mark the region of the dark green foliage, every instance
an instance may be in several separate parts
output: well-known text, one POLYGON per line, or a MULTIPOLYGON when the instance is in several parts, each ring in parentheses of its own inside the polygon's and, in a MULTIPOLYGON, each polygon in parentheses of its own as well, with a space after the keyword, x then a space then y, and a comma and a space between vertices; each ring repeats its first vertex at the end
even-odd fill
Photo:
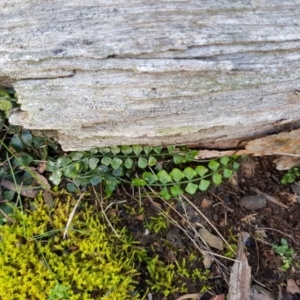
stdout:
POLYGON ((291 267, 296 254, 295 253, 294 249, 289 246, 287 242, 283 237, 281 240, 281 245, 273 245, 273 247, 274 251, 282 257, 283 265, 281 266, 282 270, 286 271, 287 270, 291 267))
POLYGON ((287 173, 282 177, 281 182, 281 183, 285 185, 288 184, 294 183, 298 176, 299 178, 300 174, 300 168, 298 167, 294 167, 287 171, 287 173))
MULTIPOLYGON (((131 146, 117 146, 92 149, 88 151, 65 153, 61 156, 53 154, 53 150, 58 150, 58 145, 53 141, 46 138, 32 135, 30 131, 14 126, 9 126, 7 133, 10 138, 2 141, 2 147, 6 147, 10 164, 10 168, 6 165, 0 166, 0 176, 19 182, 24 186, 25 178, 28 186, 30 182, 30 178, 35 174, 30 170, 32 166, 36 167, 39 161, 47 161, 46 169, 50 181, 55 185, 59 185, 64 178, 68 180, 67 189, 71 192, 88 185, 96 185, 100 183, 104 186, 106 195, 110 196, 121 182, 126 182, 138 187, 143 186, 150 186, 159 191, 161 196, 166 199, 179 196, 185 192, 191 194, 207 190, 212 183, 217 185, 221 183, 224 178, 228 179, 238 167, 235 156, 202 162, 194 158, 198 155, 198 151, 183 147, 168 146, 167 148, 135 145, 131 146)), ((0 91, 0 98, 6 103, 0 107, 3 111, 2 117, 7 118, 9 109, 16 106, 16 98, 13 91, 0 91), (7 102, 11 103, 7 107, 7 102)))

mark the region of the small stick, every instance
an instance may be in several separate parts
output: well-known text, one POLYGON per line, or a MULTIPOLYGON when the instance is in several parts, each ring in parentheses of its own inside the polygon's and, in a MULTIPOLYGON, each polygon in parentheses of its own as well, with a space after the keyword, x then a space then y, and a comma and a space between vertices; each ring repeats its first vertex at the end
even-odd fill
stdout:
POLYGON ((185 295, 184 295, 176 299, 176 300, 180 300, 193 299, 201 299, 202 295, 203 294, 187 294, 185 295))
POLYGON ((279 230, 278 230, 271 228, 259 228, 256 230, 269 230, 277 232, 282 234, 286 236, 294 242, 295 242, 294 237, 293 239, 292 235, 288 234, 285 233, 279 230))
MULTIPOLYGON (((201 249, 194 240, 187 232, 183 227, 178 224, 179 223, 169 216, 166 216, 164 211, 157 205, 155 203, 147 193, 146 194, 152 204, 161 212, 165 215, 164 216, 168 217, 172 224, 176 226, 186 234, 186 235, 192 242, 195 246, 201 253, 203 252, 213 255, 211 256, 221 257, 221 258, 236 262, 237 260, 229 258, 213 252, 211 251, 201 249)), ((189 224, 190 228, 194 231, 195 236, 197 236, 203 243, 206 247, 208 249, 210 248, 202 237, 195 229, 191 222, 187 219, 175 209, 166 201, 165 203, 188 224, 189 224)), ((164 200, 161 196, 154 191, 150 186, 147 187, 155 194, 163 200, 164 200)), ((217 262, 220 264, 225 268, 226 268, 221 262, 217 262)))
POLYGON ((94 193, 97 200, 100 206, 102 212, 104 216, 104 217, 111 228, 112 230, 119 239, 120 237, 118 233, 117 233, 109 220, 106 214, 104 209, 103 208, 102 202, 99 198, 95 190, 94 186, 92 186, 93 188, 94 193))
POLYGON ((76 203, 68 219, 66 227, 63 234, 63 238, 64 240, 67 236, 69 227, 72 220, 75 214, 77 208, 80 202, 84 195, 84 193, 82 193, 76 203))
POLYGON ((0 212, 9 222, 14 223, 16 223, 14 222, 16 221, 11 218, 0 208, 0 212))
POLYGON ((226 240, 222 235, 210 221, 194 204, 186 197, 183 195, 181 196, 198 212, 208 223, 215 231, 228 247, 232 252, 232 253, 236 253, 235 252, 226 240))

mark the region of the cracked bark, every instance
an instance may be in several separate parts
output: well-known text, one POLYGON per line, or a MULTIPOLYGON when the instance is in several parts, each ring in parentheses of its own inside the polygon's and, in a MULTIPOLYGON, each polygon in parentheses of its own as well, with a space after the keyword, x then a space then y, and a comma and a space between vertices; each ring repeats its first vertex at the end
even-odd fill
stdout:
POLYGON ((300 127, 300 97, 299 93, 300 59, 299 0, 293 1, 224 0, 215 2, 205 0, 163 1, 156 3, 143 0, 95 0, 86 5, 78 0, 58 0, 54 3, 35 0, 12 0, 0 4, 2 30, 0 34, 0 86, 13 86, 18 93, 22 111, 10 116, 11 123, 56 137, 65 150, 80 150, 98 146, 129 144, 149 144, 156 145, 179 144, 197 144, 201 146, 218 148, 235 147, 240 140, 251 138, 300 127))

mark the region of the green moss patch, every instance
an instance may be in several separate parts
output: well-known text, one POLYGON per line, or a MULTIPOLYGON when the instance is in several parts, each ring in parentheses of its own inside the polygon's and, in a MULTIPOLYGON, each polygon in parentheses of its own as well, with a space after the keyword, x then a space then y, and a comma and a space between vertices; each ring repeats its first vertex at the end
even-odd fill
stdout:
MULTIPOLYGON (((111 234, 101 219, 100 215, 93 215, 89 208, 75 215, 66 240, 62 238, 64 228, 73 206, 71 198, 67 196, 67 203, 58 202, 54 209, 50 209, 40 200, 35 201, 36 209, 28 214, 16 210, 12 217, 16 222, 11 225, 1 225, 0 230, 1 241, 0 250, 0 298, 4 300, 19 299, 48 299, 59 285, 65 287, 66 291, 64 298, 74 299, 138 299, 139 297, 135 289, 136 281, 138 274, 135 264, 145 254, 144 250, 134 247, 134 243, 129 237, 124 230, 118 232, 119 238, 111 234)), ((60 299, 58 296, 51 299, 60 299)))

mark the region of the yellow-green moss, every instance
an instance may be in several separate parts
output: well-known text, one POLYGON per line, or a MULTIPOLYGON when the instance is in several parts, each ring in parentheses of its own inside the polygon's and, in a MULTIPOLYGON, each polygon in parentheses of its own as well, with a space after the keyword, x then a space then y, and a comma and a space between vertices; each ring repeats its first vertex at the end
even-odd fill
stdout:
POLYGON ((0 300, 6 300, 43 299, 47 300, 66 299, 77 300, 99 299, 108 300, 145 299, 139 293, 146 295, 148 291, 160 293, 166 296, 175 292, 187 292, 186 281, 204 283, 208 277, 208 273, 197 268, 201 259, 194 256, 187 263, 184 259, 180 262, 165 263, 156 256, 151 256, 135 242, 125 229, 117 230, 120 237, 116 237, 106 225, 101 215, 86 206, 79 208, 72 220, 67 239, 63 239, 63 232, 75 203, 71 195, 64 192, 57 192, 54 208, 50 209, 44 202, 41 196, 36 199, 34 204, 35 210, 23 212, 17 209, 11 217, 16 223, 0 226, 0 300), (139 292, 137 286, 139 276, 138 269, 143 267, 143 285, 145 290, 139 292))
POLYGON ((74 204, 70 197, 66 195, 66 203, 58 202, 51 211, 41 200, 36 201, 36 210, 29 213, 16 212, 12 217, 17 222, 11 225, 0 226, 0 299, 4 300, 21 299, 48 299, 57 284, 68 287, 67 293, 70 299, 109 299, 113 300, 122 299, 138 299, 135 289, 135 279, 138 274, 134 262, 145 255, 144 250, 135 247, 127 234, 123 231, 119 232, 120 239, 109 233, 100 216, 92 215, 91 209, 85 209, 74 216, 68 239, 62 239, 62 230, 67 223, 68 218, 74 204))

